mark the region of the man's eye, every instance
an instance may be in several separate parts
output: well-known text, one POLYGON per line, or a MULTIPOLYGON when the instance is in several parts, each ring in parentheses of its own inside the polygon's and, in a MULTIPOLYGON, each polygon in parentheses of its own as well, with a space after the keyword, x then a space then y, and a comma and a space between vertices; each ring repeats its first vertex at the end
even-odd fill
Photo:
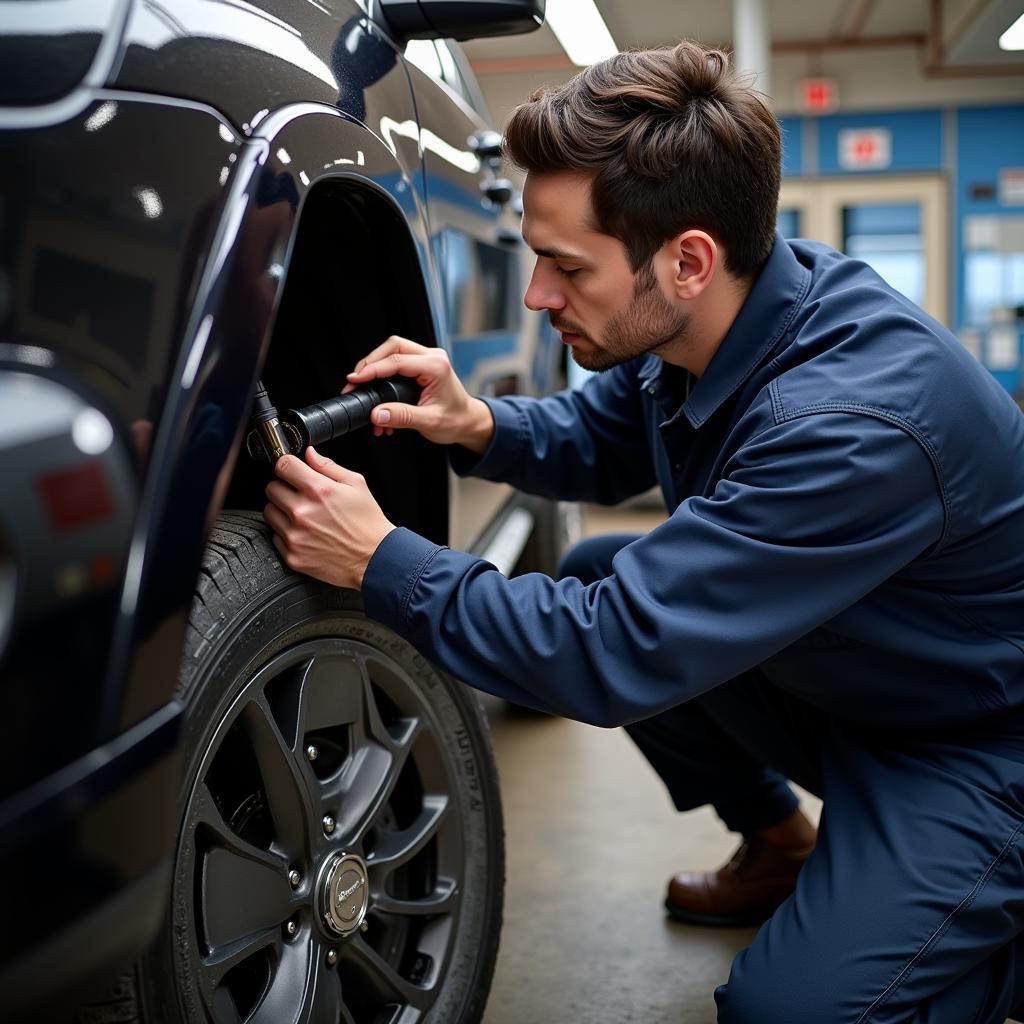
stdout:
POLYGON ((580 268, 568 269, 564 268, 560 266, 556 265, 555 268, 558 273, 569 278, 578 272, 580 268))

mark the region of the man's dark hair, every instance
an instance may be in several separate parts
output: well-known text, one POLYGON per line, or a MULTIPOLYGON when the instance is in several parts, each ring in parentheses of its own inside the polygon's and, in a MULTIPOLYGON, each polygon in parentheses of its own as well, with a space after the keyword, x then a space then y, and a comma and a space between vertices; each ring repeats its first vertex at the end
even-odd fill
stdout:
POLYGON ((673 47, 623 52, 584 70, 563 86, 538 90, 513 112, 505 135, 505 152, 512 162, 530 174, 569 170, 593 172, 592 199, 598 229, 617 238, 625 245, 634 274, 648 266, 655 252, 668 239, 690 228, 704 228, 724 245, 727 270, 739 277, 754 276, 767 258, 774 240, 780 178, 780 126, 760 93, 734 76, 725 53, 688 40, 673 47))

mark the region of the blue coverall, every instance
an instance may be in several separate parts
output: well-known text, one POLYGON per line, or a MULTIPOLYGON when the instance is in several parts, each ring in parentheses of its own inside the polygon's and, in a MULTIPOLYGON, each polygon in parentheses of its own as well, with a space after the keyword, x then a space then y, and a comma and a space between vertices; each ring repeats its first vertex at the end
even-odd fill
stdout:
POLYGON ((454 468, 547 496, 612 503, 659 484, 671 514, 665 523, 579 574, 555 581, 535 573, 508 581, 485 561, 435 545, 405 529, 393 530, 373 555, 363 580, 365 608, 459 678, 500 697, 602 726, 628 725, 681 808, 712 802, 729 826, 744 832, 781 819, 794 806, 787 776, 824 797, 819 841, 791 895, 735 961, 728 983, 714 993, 724 1024, 998 1024, 1024 999, 1024 415, 947 330, 886 286, 870 268, 818 244, 779 239, 722 345, 699 380, 651 355, 601 373, 576 393, 489 401, 495 420, 494 440, 482 458, 454 448, 454 468))

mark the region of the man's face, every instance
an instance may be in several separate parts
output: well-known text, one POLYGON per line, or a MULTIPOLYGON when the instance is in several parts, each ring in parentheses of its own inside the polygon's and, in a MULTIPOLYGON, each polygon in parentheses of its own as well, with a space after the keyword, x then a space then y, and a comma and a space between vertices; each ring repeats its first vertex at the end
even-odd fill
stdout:
POLYGON ((594 227, 590 196, 590 175, 581 172, 563 171, 528 176, 524 192, 523 235, 528 245, 538 254, 536 266, 524 299, 527 308, 547 311, 552 324, 570 347, 573 359, 586 370, 603 370, 648 352, 659 354, 667 345, 685 338, 690 317, 678 309, 664 293, 655 273, 648 267, 633 275, 623 243, 594 227))

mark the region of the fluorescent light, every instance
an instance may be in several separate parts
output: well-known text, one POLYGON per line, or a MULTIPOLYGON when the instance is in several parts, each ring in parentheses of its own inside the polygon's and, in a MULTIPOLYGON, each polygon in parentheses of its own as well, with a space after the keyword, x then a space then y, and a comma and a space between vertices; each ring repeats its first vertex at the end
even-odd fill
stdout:
POLYGON ((999 45, 1002 50, 1024 50, 1024 13, 999 37, 999 45))
POLYGON ((546 7, 546 21, 572 62, 579 66, 587 66, 614 55, 619 49, 592 0, 548 0, 546 7))

